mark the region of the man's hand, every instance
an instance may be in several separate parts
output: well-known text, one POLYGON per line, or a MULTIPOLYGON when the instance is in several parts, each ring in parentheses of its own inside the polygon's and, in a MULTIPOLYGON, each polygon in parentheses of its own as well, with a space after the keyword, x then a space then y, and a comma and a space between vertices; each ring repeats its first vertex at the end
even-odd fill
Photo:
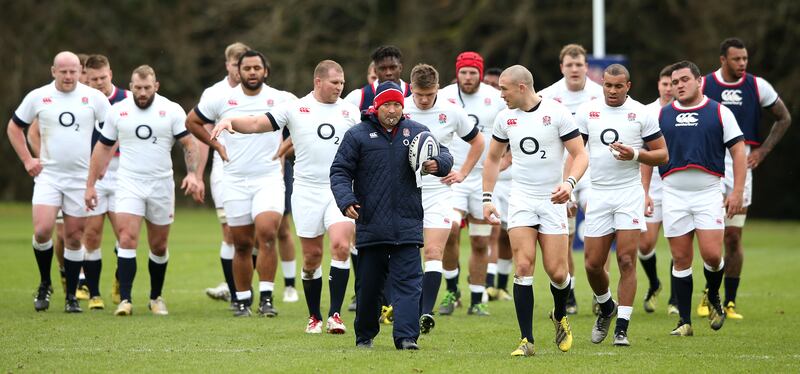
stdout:
POLYGON ((759 166, 766 156, 767 152, 763 148, 759 147, 752 150, 751 151, 747 158, 747 167, 751 169, 755 169, 759 166))
POLYGON ((422 167, 423 175, 428 174, 433 174, 437 172, 438 172, 438 162, 435 160, 430 159, 423 162, 422 167))
POLYGON ((218 153, 223 161, 227 162, 229 161, 228 156, 226 151, 226 147, 219 142, 214 139, 212 139, 211 147, 218 153))
POLYGON ((181 189, 184 190, 184 194, 187 195, 191 194, 195 201, 199 202, 203 202, 204 194, 204 187, 201 182, 198 181, 194 173, 189 173, 184 178, 181 185, 181 189))
POLYGON ((649 195, 645 195, 645 206, 644 213, 645 217, 652 217, 654 213, 654 204, 652 199, 649 195))
POLYGON ((345 215, 350 218, 355 220, 359 218, 358 209, 360 209, 361 208, 359 204, 354 204, 349 206, 348 206, 345 211, 345 215))
POLYGON ((24 163, 24 166, 26 170, 30 176, 35 177, 39 175, 43 169, 43 167, 39 158, 31 158, 29 161, 24 163))
POLYGON ((555 204, 563 204, 569 201, 571 193, 573 189, 570 183, 565 181, 560 184, 552 191, 551 196, 551 202, 555 204))
POLYGON ((485 202, 487 203, 483 203, 483 213, 484 217, 487 217, 487 221, 492 225, 499 225, 500 223, 499 217, 499 213, 493 203, 489 202, 485 202))
POLYGON ((725 201, 726 217, 730 219, 741 212, 743 203, 743 192, 738 192, 734 190, 726 197, 725 201))
POLYGON ((451 185, 457 183, 462 183, 465 178, 465 176, 459 171, 455 170, 451 170, 448 174, 448 175, 441 179, 441 182, 447 185, 451 185))
POLYGON ((212 130, 210 136, 212 139, 216 139, 221 135, 224 130, 232 134, 235 133, 232 126, 230 119, 226 118, 227 119, 221 119, 215 126, 212 130))
POLYGON ((570 199, 571 200, 567 202, 567 216, 568 218, 572 218, 576 216, 578 208, 578 204, 577 202, 570 199))
POLYGON ((615 142, 609 145, 610 150, 616 159, 622 161, 628 161, 633 160, 634 152, 633 147, 628 146, 618 142, 615 142))
POLYGON ((93 210, 97 205, 97 195, 96 190, 94 185, 86 187, 84 198, 87 212, 93 210))

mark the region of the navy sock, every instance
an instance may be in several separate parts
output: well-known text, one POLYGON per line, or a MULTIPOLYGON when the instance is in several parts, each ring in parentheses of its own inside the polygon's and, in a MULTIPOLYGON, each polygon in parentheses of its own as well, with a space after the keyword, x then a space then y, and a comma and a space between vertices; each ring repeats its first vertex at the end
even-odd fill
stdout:
POLYGON ((559 290, 550 283, 550 289, 553 296, 554 302, 554 316, 557 321, 560 321, 566 314, 566 306, 569 295, 572 291, 569 285, 563 289, 559 290))
POLYGON ((505 290, 507 289, 508 280, 509 278, 509 274, 498 273, 497 276, 497 288, 505 290))
POLYGON ((257 265, 257 255, 255 254, 251 256, 253 257, 252 258, 253 268, 256 269, 257 265))
POLYGON ((485 287, 494 287, 495 281, 495 274, 488 273, 487 272, 486 277, 485 287))
POLYGON ((471 298, 471 306, 474 305, 481 304, 482 300, 483 293, 481 292, 470 292, 471 298))
POLYGON ((34 248, 34 253, 40 275, 40 282, 48 285, 52 284, 50 273, 51 272, 52 260, 54 251, 51 245, 49 248, 43 251, 39 251, 34 248))
POLYGON ((328 315, 331 316, 335 313, 340 313, 342 304, 345 296, 348 280, 349 282, 350 269, 342 269, 331 266, 329 276, 330 307, 328 315))
POLYGON ((718 271, 714 272, 708 270, 704 268, 704 274, 708 288, 708 296, 709 300, 712 304, 720 302, 720 298, 719 291, 722 281, 724 273, 723 269, 719 269, 718 271))
POLYGON ((225 281, 228 286, 230 293, 230 297, 232 302, 237 302, 236 292, 236 288, 233 275, 232 264, 232 259, 226 259, 220 258, 225 281))
POLYGON ((423 273, 421 307, 421 314, 433 314, 433 310, 441 283, 442 273, 435 271, 431 271, 423 273))
POLYGON ((84 261, 83 266, 84 271, 86 279, 86 283, 89 289, 90 297, 100 296, 99 286, 99 282, 102 268, 102 259, 92 261, 84 261))
POLYGON ((675 293, 676 286, 675 279, 676 279, 672 274, 672 270, 674 263, 673 259, 670 262, 669 275, 670 273, 670 291, 669 304, 673 305, 677 305, 677 297, 675 293))
POLYGON ((656 267, 656 255, 654 252, 651 257, 647 259, 640 259, 640 261, 649 281, 650 289, 655 290, 660 286, 660 282, 658 278, 656 267))
POLYGON ((730 302, 735 302, 740 280, 740 277, 730 277, 726 276, 724 279, 725 297, 725 306, 730 302))
POLYGON ((272 297, 273 291, 260 291, 260 300, 262 300, 271 299, 272 297))
POLYGON ((152 259, 148 259, 148 269, 149 271, 151 284, 150 299, 153 300, 161 296, 164 283, 165 279, 165 275, 168 263, 161 264, 155 263, 152 259))
POLYGON ((616 334, 622 331, 627 332, 629 324, 629 319, 617 318, 616 321, 615 334, 616 334))
POLYGON ((521 338, 527 338, 529 343, 533 343, 534 342, 532 331, 534 298, 533 287, 520 285, 515 283, 513 286, 513 295, 516 313, 517 318, 520 330, 521 338))
POLYGON ((125 258, 117 257, 117 264, 120 286, 120 294, 121 300, 127 300, 132 302, 131 294, 133 281, 137 270, 136 258, 125 258))
POLYGON ((322 279, 320 278, 308 280, 303 279, 302 284, 303 282, 304 291, 309 314, 314 316, 320 320, 322 319, 320 308, 320 302, 322 286, 322 279))
POLYGON ((678 304, 678 307, 681 320, 685 323, 691 324, 691 309, 692 307, 691 302, 693 287, 693 278, 691 274, 689 276, 681 278, 674 277, 675 291, 678 304))
POLYGON ((294 277, 288 278, 284 277, 284 283, 285 287, 295 287, 295 279, 294 277))
POLYGON ((445 279, 446 283, 446 289, 451 292, 457 292, 458 288, 458 276, 455 277, 451 279, 445 279))
POLYGON ((603 303, 598 304, 600 305, 600 309, 601 315, 606 316, 611 316, 614 312, 614 305, 613 298, 608 298, 610 299, 603 303))
POLYGON ((83 264, 83 261, 72 261, 66 258, 65 257, 64 264, 66 277, 67 295, 74 296, 78 286, 78 282, 81 268, 83 264))

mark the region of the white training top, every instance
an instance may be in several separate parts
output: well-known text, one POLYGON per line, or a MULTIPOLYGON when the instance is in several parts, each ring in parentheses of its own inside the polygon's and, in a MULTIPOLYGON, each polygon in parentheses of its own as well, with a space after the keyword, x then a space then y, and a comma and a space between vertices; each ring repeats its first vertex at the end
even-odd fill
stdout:
MULTIPOLYGON (((327 187, 330 183, 330 167, 335 156, 344 133, 350 128, 360 122, 360 113, 357 107, 339 98, 336 103, 328 104, 320 102, 314 97, 312 92, 301 99, 285 102, 267 113, 273 124, 280 128, 288 127, 295 151, 294 183, 312 187, 327 187)), ((274 128, 275 132, 280 134, 279 129, 274 128)))
MULTIPOLYGON (((697 172, 687 173, 691 169, 670 174, 663 181, 665 186, 681 190, 695 191, 716 186, 719 187, 720 177, 704 172, 697 172)), ((743 135, 733 114, 726 106, 720 105, 720 114, 723 130, 723 142, 727 142, 735 138, 743 135)), ((683 110, 692 110, 707 105, 709 98, 704 95, 699 105, 688 107, 683 106, 677 101, 672 102, 675 108, 683 110)))
POLYGON ((613 189, 641 185, 641 177, 638 160, 622 161, 615 159, 610 150, 610 144, 618 142, 637 149, 641 149, 647 140, 657 139, 660 135, 660 129, 657 120, 645 106, 632 98, 628 96, 623 104, 617 107, 608 106, 604 100, 592 100, 579 106, 575 116, 576 124, 582 134, 588 136, 587 149, 592 170, 591 179, 592 189, 613 189))
POLYGON ((497 141, 510 143, 513 161, 512 166, 512 190, 521 189, 523 193, 528 194, 541 198, 549 197, 554 188, 563 181, 563 156, 565 149, 563 142, 572 138, 579 136, 573 117, 567 108, 553 100, 544 99, 530 113, 519 109, 507 109, 500 112, 495 121, 493 136, 497 141))
POLYGON ((552 99, 561 103, 566 106, 571 113, 576 113, 578 107, 582 104, 588 101, 604 97, 603 93, 602 86, 596 83, 587 77, 586 82, 583 89, 579 91, 572 91, 567 88, 566 79, 563 78, 546 88, 538 92, 544 98, 552 99))
MULTIPOLYGON (((505 102, 500 96, 500 92, 492 86, 482 83, 474 94, 467 94, 459 90, 458 84, 454 83, 438 91, 438 97, 463 108, 472 120, 472 125, 477 127, 483 133, 485 144, 484 151, 470 174, 481 174, 484 161, 488 152, 495 119, 499 112, 507 108, 505 102)), ((450 151, 454 159, 453 169, 460 169, 469 151, 469 144, 460 139, 454 139, 451 145, 450 151)))
POLYGON ((188 135, 185 125, 186 114, 181 106, 160 95, 156 94, 153 102, 147 109, 142 109, 137 106, 133 97, 129 97, 114 105, 108 113, 101 134, 103 138, 113 141, 119 141, 120 148, 124 149, 120 156, 118 175, 138 179, 149 179, 170 178, 173 174, 172 160, 170 152, 177 138, 188 135))
MULTIPOLYGON (((438 97, 434 104, 431 108, 424 110, 420 109, 414 101, 413 95, 406 98, 403 111, 405 116, 428 127, 431 132, 439 143, 449 149, 456 138, 464 138, 471 139, 476 136, 478 131, 464 110, 458 106, 438 97)), ((441 178, 430 174, 422 176, 422 189, 437 188, 445 185, 440 182, 441 178)))
POLYGON ((38 182, 43 181, 71 188, 85 188, 88 176, 91 148, 91 138, 96 122, 103 122, 110 105, 108 99, 102 92, 77 82, 75 89, 69 92, 62 92, 56 89, 54 82, 29 92, 14 113, 12 120, 19 126, 27 127, 38 117, 40 129, 41 141, 39 158, 43 167, 42 171, 34 180, 38 182))
MULTIPOLYGON (((224 177, 243 178, 254 178, 259 177, 281 175, 282 171, 280 160, 272 160, 281 143, 281 133, 273 132, 258 134, 244 134, 223 132, 222 137, 230 161, 223 166, 224 177)), ((195 109, 199 117, 210 123, 215 123, 221 119, 247 115, 262 115, 271 110, 277 105, 294 98, 293 94, 278 90, 263 84, 260 92, 253 96, 246 95, 240 85, 229 91, 220 90, 211 95, 203 97, 195 109)))

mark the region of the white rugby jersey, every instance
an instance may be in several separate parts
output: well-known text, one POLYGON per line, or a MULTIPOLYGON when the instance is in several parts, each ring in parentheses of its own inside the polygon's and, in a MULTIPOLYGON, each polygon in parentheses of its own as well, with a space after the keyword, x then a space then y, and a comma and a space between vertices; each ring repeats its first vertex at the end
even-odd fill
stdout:
MULTIPOLYGON (((454 142, 455 138, 459 138, 465 142, 469 141, 477 135, 478 131, 464 110, 458 106, 440 98, 438 96, 434 104, 430 109, 424 110, 420 109, 414 101, 413 95, 406 98, 403 111, 405 116, 428 127, 438 142, 449 149, 454 142)), ((443 186, 440 180, 441 178, 429 174, 422 177, 422 188, 434 188, 443 186)))
POLYGON ((495 140, 510 144, 513 161, 511 168, 512 172, 512 188, 521 189, 524 193, 543 198, 549 197, 556 186, 563 182, 563 156, 565 149, 563 142, 580 135, 574 121, 573 117, 567 108, 553 100, 543 99, 530 113, 519 109, 506 109, 499 113, 495 121, 493 136, 495 140))
POLYGON ((610 144, 618 142, 637 149, 641 149, 645 142, 656 139, 661 136, 658 123, 649 110, 642 104, 628 96, 624 103, 618 107, 612 107, 607 105, 604 100, 592 100, 580 106, 575 115, 576 124, 583 135, 588 136, 587 149, 589 153, 590 163, 592 170, 591 179, 592 187, 596 189, 610 189, 641 185, 639 162, 635 161, 622 161, 615 159, 609 148, 610 144))
MULTIPOLYGON (((505 101, 500 97, 500 91, 489 85, 481 83, 477 92, 473 94, 466 94, 460 91, 458 84, 454 83, 440 90, 438 97, 463 108, 471 119, 473 125, 483 133, 485 144, 484 151, 470 174, 480 174, 488 151, 495 119, 500 111, 506 109, 505 101)), ((456 139, 452 142, 450 150, 454 160, 453 168, 458 170, 462 166, 469 150, 469 144, 460 139, 456 139)))
POLYGON ((62 92, 56 89, 54 82, 29 92, 13 114, 12 120, 20 127, 27 127, 38 117, 40 129, 41 141, 39 158, 43 167, 42 172, 36 177, 36 181, 45 181, 75 188, 85 188, 89 167, 92 135, 96 122, 103 122, 110 107, 108 99, 103 93, 88 86, 78 83, 72 92, 62 92))
POLYGON ((185 125, 186 114, 181 106, 156 93, 153 103, 146 109, 139 108, 134 101, 134 97, 129 97, 113 106, 107 115, 104 127, 101 131, 101 141, 105 144, 115 141, 119 141, 120 148, 124 149, 120 156, 118 175, 139 179, 149 179, 168 178, 173 175, 172 161, 170 152, 177 138, 188 135, 185 125))
POLYGON ((568 89, 565 77, 550 86, 538 92, 544 98, 552 99, 565 105, 571 113, 575 114, 580 105, 588 101, 604 97, 603 94, 602 86, 596 83, 587 77, 586 82, 583 89, 579 91, 572 91, 568 89))
MULTIPOLYGON (((247 134, 222 132, 222 136, 229 160, 223 167, 224 175, 236 178, 246 178, 281 175, 282 171, 280 160, 272 160, 281 142, 281 135, 278 131, 259 134, 247 134)), ((290 93, 272 88, 264 84, 261 90, 257 95, 251 96, 245 94, 241 85, 229 91, 221 90, 215 91, 210 95, 202 97, 194 112, 202 119, 209 123, 216 123, 219 119, 248 115, 262 115, 272 109, 279 104, 294 98, 290 93)))
MULTIPOLYGON (((231 91, 236 87, 231 87, 228 81, 227 75, 222 80, 218 82, 204 90, 201 96, 200 101, 207 97, 213 97, 216 95, 224 95, 224 93, 214 93, 217 92, 226 92, 231 91)), ((212 158, 212 169, 219 168, 223 167, 223 161, 219 154, 212 150, 213 155, 212 158)), ((219 140, 222 142, 222 139, 219 140)))
MULTIPOLYGON (((294 183, 300 184, 311 187, 324 187, 330 185, 330 167, 335 156, 344 134, 348 129, 360 122, 360 113, 357 107, 339 98, 336 103, 328 104, 320 102, 314 97, 313 92, 300 99, 283 103, 266 114, 274 125, 280 128, 288 127, 295 151, 294 183)), ((280 135, 276 128, 274 133, 280 135)))

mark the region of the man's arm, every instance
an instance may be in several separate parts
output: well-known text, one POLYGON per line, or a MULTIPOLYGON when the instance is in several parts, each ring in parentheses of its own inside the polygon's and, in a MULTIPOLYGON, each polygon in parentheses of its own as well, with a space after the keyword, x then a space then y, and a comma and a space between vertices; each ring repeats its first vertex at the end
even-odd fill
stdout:
POLYGON ((353 183, 358 163, 359 152, 359 147, 351 131, 347 131, 344 135, 331 166, 330 171, 330 178, 331 190, 337 203, 337 207, 347 216, 354 219, 358 218, 357 208, 360 208, 358 201, 353 191, 353 183))
POLYGON ((39 159, 33 157, 27 145, 24 130, 13 120, 9 120, 7 127, 7 135, 11 144, 17 155, 22 162, 29 175, 34 177, 40 174, 43 168, 39 159))
POLYGON ((645 198, 645 216, 650 217, 652 216, 654 208, 653 201, 649 195, 649 191, 652 178, 653 166, 648 165, 640 162, 640 168, 641 180, 644 192, 645 198))
POLYGON ((734 184, 733 190, 725 199, 726 214, 729 219, 740 212, 742 208, 745 181, 746 177, 746 151, 744 141, 740 141, 729 147, 729 149, 733 162, 734 184))
POLYGON ((27 131, 27 139, 30 150, 33 156, 38 158, 40 154, 41 140, 41 136, 39 123, 38 119, 34 119, 31 125, 27 131))
POLYGON ((272 119, 271 114, 267 113, 266 115, 250 116, 245 116, 230 118, 226 118, 219 120, 211 133, 211 137, 214 138, 218 137, 223 131, 227 131, 231 133, 237 132, 246 134, 270 132, 271 131, 276 131, 280 129, 272 119))
POLYGON ((468 176, 478 162, 485 147, 485 143, 482 132, 478 132, 476 136, 475 136, 467 142, 470 146, 470 147, 465 160, 459 171, 452 170, 446 177, 442 179, 442 182, 449 185, 455 183, 460 183, 468 176))
POLYGON ((584 146, 584 141, 581 136, 577 136, 568 140, 563 143, 569 154, 572 159, 572 163, 568 172, 568 176, 567 180, 557 186, 552 193, 551 200, 553 203, 560 204, 567 202, 575 185, 584 174, 588 166, 588 154, 584 146))
POLYGON ((768 136, 760 147, 753 149, 747 159, 747 166, 752 169, 758 167, 763 160, 774 148, 788 130, 791 124, 791 117, 790 113, 782 100, 779 97, 776 102, 771 106, 770 110, 776 119, 771 128, 768 136))
POLYGON ((114 154, 114 146, 116 141, 105 138, 102 135, 92 151, 87 182, 87 186, 84 197, 87 209, 92 210, 97 206, 97 196, 95 188, 96 181, 102 177, 104 170, 106 170, 110 161, 114 154))
POLYGON ((198 179, 197 174, 199 161, 198 159, 199 153, 195 138, 190 135, 179 137, 179 141, 183 149, 184 159, 186 165, 187 173, 186 177, 182 181, 181 187, 185 192, 185 194, 191 194, 195 201, 202 203, 204 199, 204 186, 202 178, 198 179))
POLYGON ((185 125, 186 129, 194 136, 194 138, 218 152, 223 160, 227 161, 228 159, 225 147, 214 138, 211 137, 204 125, 214 123, 207 121, 199 116, 194 109, 187 114, 185 125))
POLYGON ((498 218, 499 213, 491 200, 491 193, 493 192, 500 170, 500 161, 507 147, 507 143, 498 141, 497 139, 492 139, 489 148, 483 167, 482 179, 483 199, 483 214, 491 224, 499 224, 498 218))

